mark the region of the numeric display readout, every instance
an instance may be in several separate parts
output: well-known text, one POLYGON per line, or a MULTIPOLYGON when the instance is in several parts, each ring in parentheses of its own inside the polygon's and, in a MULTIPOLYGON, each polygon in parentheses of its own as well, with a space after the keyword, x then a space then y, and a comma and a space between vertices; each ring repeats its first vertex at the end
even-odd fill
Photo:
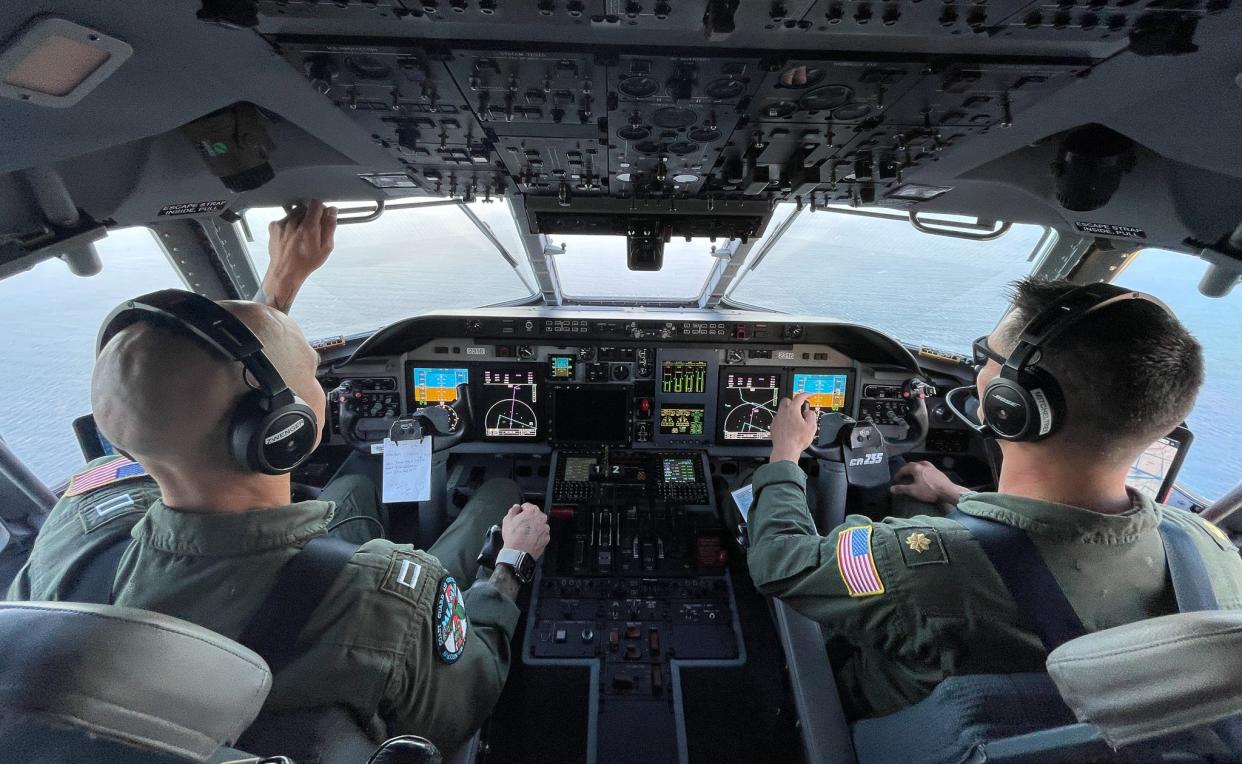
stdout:
POLYGON ((665 393, 686 394, 703 394, 706 390, 707 361, 664 360, 661 365, 661 391, 665 393))
POLYGON ((539 421, 537 411, 539 401, 537 375, 534 370, 488 369, 483 372, 482 404, 484 409, 484 436, 491 438, 534 438, 538 436, 539 421))
POLYGON ((702 435, 704 431, 705 406, 663 406, 660 412, 659 431, 660 435, 702 435))
POLYGON ((422 406, 439 403, 452 403, 458 399, 458 386, 469 383, 469 370, 464 368, 429 368, 415 367, 410 369, 414 401, 422 406))
POLYGON ((727 441, 742 440, 769 440, 771 427, 779 402, 781 379, 780 373, 756 373, 740 371, 723 372, 723 382, 720 401, 721 431, 722 438, 727 441))
POLYGON ((698 476, 693 459, 687 458, 664 458, 662 462, 663 472, 663 481, 667 483, 685 484, 698 482, 698 476))
POLYGON ((811 409, 837 411, 845 409, 848 374, 826 374, 794 373, 792 391, 795 395, 801 393, 810 393, 807 403, 811 409))

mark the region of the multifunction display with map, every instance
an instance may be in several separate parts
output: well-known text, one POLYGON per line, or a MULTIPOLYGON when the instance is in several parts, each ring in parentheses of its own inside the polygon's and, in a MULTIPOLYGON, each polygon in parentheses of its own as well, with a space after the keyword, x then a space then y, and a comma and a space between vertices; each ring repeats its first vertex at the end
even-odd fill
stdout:
POLYGON ((848 375, 844 373, 825 374, 815 373, 794 373, 792 391, 794 395, 801 393, 809 393, 810 397, 807 402, 810 408, 822 411, 838 411, 844 409, 847 403, 847 395, 848 375))
POLYGON ((678 406, 666 406, 662 407, 660 412, 659 431, 660 435, 704 435, 705 406, 684 405, 678 406))
POLYGON ((719 411, 721 438, 726 441, 766 441, 770 439, 770 431, 779 401, 782 376, 778 373, 758 373, 741 370, 721 370, 720 407, 719 411))
POLYGON ((537 373, 534 369, 497 368, 484 370, 480 409, 484 412, 483 418, 484 436, 488 438, 515 439, 529 439, 539 437, 539 405, 537 373))
POLYGON ((661 366, 661 389, 662 393, 685 394, 703 394, 706 390, 707 362, 700 361, 665 360, 661 366))
POLYGON ((458 397, 458 386, 469 383, 469 370, 464 368, 435 368, 411 367, 410 372, 412 393, 414 401, 421 406, 434 404, 455 402, 458 397))

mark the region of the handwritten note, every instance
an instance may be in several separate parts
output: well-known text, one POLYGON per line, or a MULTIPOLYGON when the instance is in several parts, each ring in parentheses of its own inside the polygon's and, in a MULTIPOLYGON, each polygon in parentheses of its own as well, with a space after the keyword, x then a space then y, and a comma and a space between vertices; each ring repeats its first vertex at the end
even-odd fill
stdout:
POLYGON ((741 514, 743 521, 748 522, 748 517, 749 511, 753 502, 753 484, 748 484, 732 492, 732 496, 741 514))
POLYGON ((396 441, 385 437, 383 453, 383 484, 382 499, 384 503, 426 501, 431 498, 431 466, 432 444, 430 437, 396 441))

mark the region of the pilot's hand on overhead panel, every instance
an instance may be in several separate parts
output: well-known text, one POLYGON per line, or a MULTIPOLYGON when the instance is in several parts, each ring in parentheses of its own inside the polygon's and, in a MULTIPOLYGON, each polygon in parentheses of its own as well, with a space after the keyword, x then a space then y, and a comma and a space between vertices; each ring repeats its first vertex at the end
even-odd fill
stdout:
POLYGON ((944 473, 928 462, 912 462, 903 466, 893 477, 893 484, 890 489, 892 494, 908 496, 918 501, 933 504, 945 503, 956 505, 961 495, 971 490, 954 483, 944 473))
POLYGON ((799 393, 791 399, 787 398, 781 400, 771 428, 772 452, 769 461, 773 463, 784 461, 798 462, 803 452, 814 442, 817 430, 817 416, 815 412, 804 405, 811 396, 806 393, 799 393))
POLYGON ((502 523, 501 530, 504 547, 525 552, 536 559, 540 558, 550 540, 550 532, 546 516, 536 505, 525 503, 521 505, 512 505, 502 523))
POLYGON ((285 217, 269 224, 269 266, 255 300, 287 313, 299 289, 312 272, 321 267, 333 249, 337 218, 337 208, 324 206, 321 201, 315 200, 305 207, 296 209, 285 217))

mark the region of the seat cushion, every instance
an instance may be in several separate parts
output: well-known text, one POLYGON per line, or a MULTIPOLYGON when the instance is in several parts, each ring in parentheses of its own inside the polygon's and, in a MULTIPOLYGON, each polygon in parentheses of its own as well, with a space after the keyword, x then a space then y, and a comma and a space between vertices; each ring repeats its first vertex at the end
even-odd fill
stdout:
POLYGON ((900 764, 964 762, 981 743, 1073 723, 1077 720, 1062 700, 1049 677, 1042 673, 951 677, 940 684, 929 697, 915 705, 884 717, 859 721, 853 727, 854 746, 860 764, 879 762, 900 764))
MULTIPOLYGON (((134 748, 202 761, 221 745, 233 742, 258 714, 271 686, 271 673, 258 655, 232 641, 193 624, 148 611, 100 605, 42 602, 0 602, 0 645, 4 646, 4 661, 0 676, 0 710, 6 719, 25 718, 31 724, 65 726, 134 748)), ((0 738, 0 751, 7 747, 0 738)))

